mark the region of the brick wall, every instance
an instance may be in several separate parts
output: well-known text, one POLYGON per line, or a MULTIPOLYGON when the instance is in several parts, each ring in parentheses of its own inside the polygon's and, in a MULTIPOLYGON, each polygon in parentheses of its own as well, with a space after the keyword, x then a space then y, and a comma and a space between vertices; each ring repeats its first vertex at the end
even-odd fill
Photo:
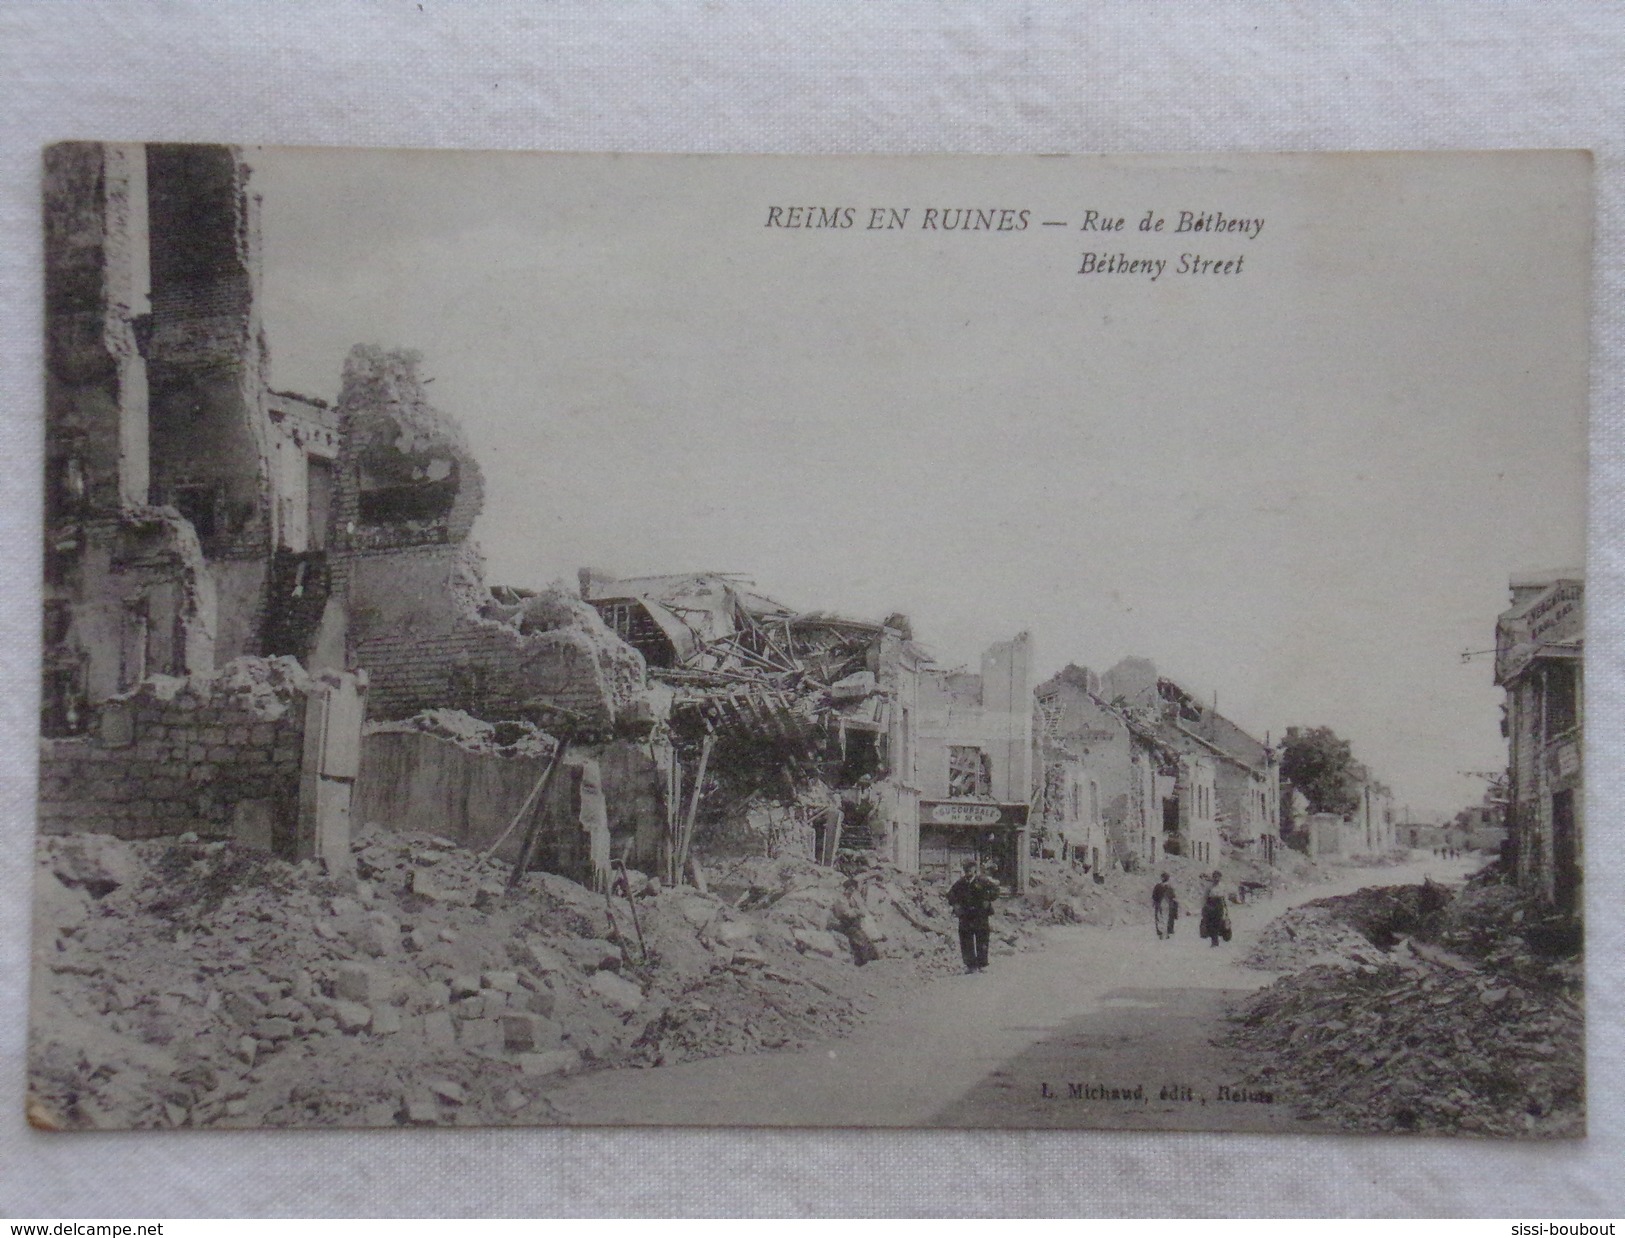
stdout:
POLYGON ((377 718, 402 718, 428 708, 459 708, 490 721, 549 716, 549 711, 536 705, 538 698, 572 713, 592 726, 609 729, 617 723, 617 688, 613 667, 606 666, 603 652, 587 635, 569 630, 523 635, 509 625, 467 616, 454 621, 450 631, 436 635, 390 634, 357 643, 355 661, 371 676, 371 711, 377 718))
POLYGON ((185 688, 167 701, 149 684, 135 694, 99 706, 96 726, 89 736, 41 741, 39 821, 43 833, 100 832, 130 839, 191 832, 217 836, 235 835, 281 851, 291 850, 296 825, 305 722, 304 701, 294 701, 280 717, 270 718, 229 695, 219 698, 200 697, 185 688))

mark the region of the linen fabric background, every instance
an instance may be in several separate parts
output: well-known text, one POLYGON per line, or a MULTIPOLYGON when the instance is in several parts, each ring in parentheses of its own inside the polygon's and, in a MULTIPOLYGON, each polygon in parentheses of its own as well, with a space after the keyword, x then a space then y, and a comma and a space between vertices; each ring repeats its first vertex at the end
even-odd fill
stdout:
POLYGON ((1624 1211, 1622 1122, 1621 865, 1615 842, 1625 770, 1625 498, 1625 8, 1582 1, 1420 5, 1376 0, 1312 3, 861 3, 857 0, 557 3, 384 0, 368 3, 11 0, 0 11, 0 535, 9 572, 0 610, 0 1214, 9 1217, 696 1215, 1104 1215, 1595 1216, 1624 1211), (1454 1140, 1119 1133, 583 1130, 41 1134, 22 1122, 37 693, 41 406, 39 148, 63 138, 364 146, 808 153, 1213 151, 1585 147, 1597 152, 1590 563, 1588 891, 1590 1137, 1549 1147, 1454 1140))

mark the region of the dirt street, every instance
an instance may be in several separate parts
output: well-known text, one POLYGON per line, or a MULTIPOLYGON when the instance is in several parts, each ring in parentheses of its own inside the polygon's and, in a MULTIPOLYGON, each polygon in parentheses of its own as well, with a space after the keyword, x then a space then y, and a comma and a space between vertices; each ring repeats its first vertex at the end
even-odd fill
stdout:
POLYGON ((1284 896, 1232 908, 1234 941, 1214 949, 1196 935, 1196 918, 1182 919, 1174 939, 1158 941, 1147 909, 1144 926, 1071 926, 1050 930, 1044 949, 996 958, 988 973, 949 977, 917 990, 846 1035, 797 1052, 724 1057, 658 1068, 605 1071, 576 1078, 547 1095, 558 1121, 575 1124, 966 1126, 1134 1126, 1163 1129, 1227 1126, 1255 1130, 1313 1129, 1277 1105, 1219 1100, 1219 1087, 1232 1084, 1223 1055, 1206 1044, 1226 1000, 1276 977, 1237 966, 1268 921, 1295 904, 1371 886, 1458 879, 1482 863, 1478 858, 1446 861, 1424 856, 1402 866, 1337 870, 1329 880, 1284 896), (1139 1087, 1146 1100, 1111 1098, 1139 1087))

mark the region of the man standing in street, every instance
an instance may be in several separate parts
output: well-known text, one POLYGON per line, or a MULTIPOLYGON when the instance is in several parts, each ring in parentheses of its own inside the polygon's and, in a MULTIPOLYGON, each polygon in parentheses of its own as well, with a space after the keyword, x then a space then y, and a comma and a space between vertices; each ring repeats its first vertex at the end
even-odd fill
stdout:
POLYGON ((959 920, 959 940, 967 973, 976 973, 988 967, 991 912, 999 893, 998 885, 981 874, 976 859, 965 859, 962 866, 964 874, 948 891, 947 898, 959 920))
POLYGON ((1152 901, 1156 931, 1158 940, 1173 936, 1178 915, 1178 905, 1176 893, 1170 882, 1170 873, 1163 872, 1160 880, 1152 889, 1152 901))

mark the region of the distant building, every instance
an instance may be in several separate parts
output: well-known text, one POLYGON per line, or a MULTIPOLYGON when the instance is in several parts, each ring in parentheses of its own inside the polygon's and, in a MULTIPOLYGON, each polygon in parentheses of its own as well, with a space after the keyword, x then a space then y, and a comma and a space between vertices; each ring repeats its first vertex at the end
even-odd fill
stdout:
POLYGON ((1577 571, 1514 577, 1510 583, 1512 605, 1497 622, 1495 682, 1506 691, 1505 729, 1509 741, 1510 773, 1506 822, 1512 867, 1517 883, 1566 913, 1577 913, 1581 907, 1582 865, 1584 687, 1583 682, 1584 577, 1577 571))
POLYGON ((1154 780, 1163 762, 1149 726, 1135 727, 1121 710, 1112 709, 1099 695, 1099 677, 1085 668, 1070 665, 1035 690, 1035 746, 1043 827, 1059 841, 1058 853, 1098 872, 1105 863, 1151 865, 1160 853, 1162 825, 1154 780))
POLYGON ((1352 839, 1357 853, 1374 856, 1379 856, 1394 850, 1398 844, 1396 833, 1396 816, 1392 791, 1384 785, 1367 777, 1359 786, 1359 803, 1351 817, 1352 839))
POLYGON ((1464 838, 1464 846, 1472 850, 1499 853, 1507 836, 1505 804, 1488 802, 1465 809, 1454 819, 1453 826, 1464 838))
POLYGON ((1237 848, 1256 848, 1261 858, 1273 863, 1280 843, 1280 782, 1276 752, 1170 679, 1159 676, 1153 663, 1144 658, 1125 658, 1101 677, 1101 695, 1126 714, 1152 726, 1156 739, 1174 755, 1165 765, 1158 785, 1165 848, 1208 863, 1217 860, 1221 837, 1237 848))

